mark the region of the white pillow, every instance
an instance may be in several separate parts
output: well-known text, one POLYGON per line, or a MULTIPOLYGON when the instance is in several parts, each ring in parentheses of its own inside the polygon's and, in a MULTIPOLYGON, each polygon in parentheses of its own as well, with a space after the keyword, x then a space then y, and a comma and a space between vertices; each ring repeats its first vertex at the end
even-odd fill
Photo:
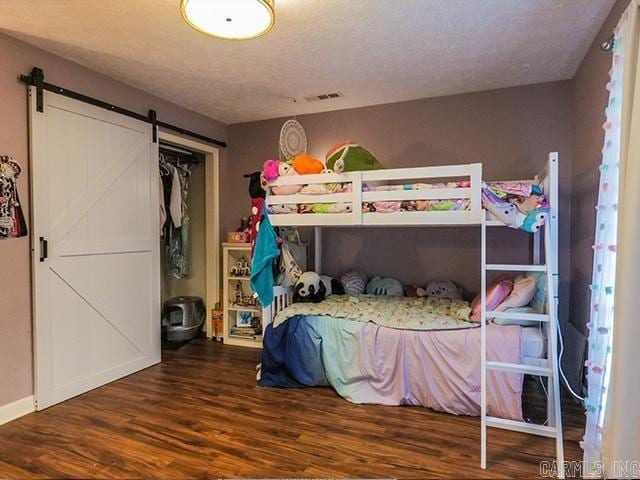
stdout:
POLYGON ((510 308, 522 307, 528 305, 536 292, 536 279, 528 277, 524 275, 519 275, 514 279, 513 289, 507 298, 505 298, 495 310, 498 311, 505 311, 510 308))

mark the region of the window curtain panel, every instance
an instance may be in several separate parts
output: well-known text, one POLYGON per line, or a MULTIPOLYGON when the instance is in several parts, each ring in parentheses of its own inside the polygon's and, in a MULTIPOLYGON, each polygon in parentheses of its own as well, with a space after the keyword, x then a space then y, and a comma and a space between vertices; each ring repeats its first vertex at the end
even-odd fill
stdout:
POLYGON ((638 263, 640 256, 640 189, 637 184, 640 179, 640 79, 637 74, 638 66, 639 19, 638 12, 640 0, 633 0, 616 27, 610 83, 606 84, 610 92, 609 103, 606 110, 605 139, 598 200, 594 258, 588 359, 587 364, 588 396, 585 402, 587 417, 583 446, 586 472, 589 476, 603 473, 611 479, 634 475, 634 470, 624 470, 631 465, 623 462, 640 460, 640 382, 637 377, 640 370, 640 350, 637 345, 640 334, 640 269, 638 263))
POLYGON ((623 47, 622 58, 623 68, 620 157, 620 181, 616 279, 614 296, 615 300, 614 312, 615 324, 613 330, 611 365, 607 404, 605 411, 602 439, 602 447, 605 471, 609 477, 618 478, 637 475, 637 471, 626 471, 624 462, 640 461, 640 350, 638 343, 640 336, 640 191, 638 183, 640 179, 640 77, 638 73, 639 66, 640 18, 639 14, 640 0, 634 0, 623 16, 620 27, 623 47))
POLYGON ((614 32, 614 47, 610 79, 606 86, 609 91, 609 101, 605 111, 606 119, 603 125, 605 136, 600 167, 600 178, 598 198, 596 209, 596 228, 594 245, 593 274, 591 286, 591 312, 589 324, 589 345, 587 366, 588 395, 585 401, 586 417, 585 435, 583 439, 584 458, 589 476, 598 476, 602 474, 602 435, 608 396, 607 387, 610 375, 612 331, 614 318, 614 288, 616 273, 616 259, 618 224, 619 167, 621 139, 622 94, 624 59, 624 33, 627 17, 623 17, 614 32))

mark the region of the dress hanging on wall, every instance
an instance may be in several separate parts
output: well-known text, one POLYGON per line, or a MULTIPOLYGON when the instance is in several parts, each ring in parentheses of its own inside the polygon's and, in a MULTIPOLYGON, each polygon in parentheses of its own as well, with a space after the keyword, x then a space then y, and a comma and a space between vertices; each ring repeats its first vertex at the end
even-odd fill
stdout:
POLYGON ((3 155, 0 159, 0 239, 12 237, 22 237, 27 235, 27 227, 19 199, 17 187, 17 179, 21 172, 21 167, 13 158, 3 155))

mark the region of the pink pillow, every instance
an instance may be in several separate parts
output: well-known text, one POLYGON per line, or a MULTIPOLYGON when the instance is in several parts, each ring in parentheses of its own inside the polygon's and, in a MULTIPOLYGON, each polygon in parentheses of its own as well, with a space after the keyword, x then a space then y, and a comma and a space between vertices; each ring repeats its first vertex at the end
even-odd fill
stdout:
POLYGON ((536 291, 536 281, 534 278, 522 275, 518 275, 515 279, 512 290, 509 296, 494 309, 497 311, 504 311, 509 308, 515 308, 527 305, 532 299, 536 291))
MULTIPOLYGON (((486 299, 486 310, 493 310, 507 298, 513 289, 513 282, 507 278, 501 277, 488 287, 487 286, 486 299)), ((471 305, 472 310, 470 318, 470 321, 475 322, 481 322, 481 296, 476 296, 471 305)))

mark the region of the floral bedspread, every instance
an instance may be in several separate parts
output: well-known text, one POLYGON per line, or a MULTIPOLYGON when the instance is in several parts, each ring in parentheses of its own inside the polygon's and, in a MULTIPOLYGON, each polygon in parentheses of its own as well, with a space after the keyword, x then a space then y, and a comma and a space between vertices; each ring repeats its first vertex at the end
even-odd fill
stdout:
POLYGON ((382 326, 399 329, 416 330, 443 330, 469 328, 476 327, 480 324, 468 322, 471 310, 469 303, 462 300, 451 300, 428 298, 396 297, 368 295, 331 295, 321 303, 295 303, 287 307, 276 315, 273 324, 274 329, 288 319, 298 315, 315 316, 326 316, 334 318, 341 318, 361 322, 372 322, 382 326))

